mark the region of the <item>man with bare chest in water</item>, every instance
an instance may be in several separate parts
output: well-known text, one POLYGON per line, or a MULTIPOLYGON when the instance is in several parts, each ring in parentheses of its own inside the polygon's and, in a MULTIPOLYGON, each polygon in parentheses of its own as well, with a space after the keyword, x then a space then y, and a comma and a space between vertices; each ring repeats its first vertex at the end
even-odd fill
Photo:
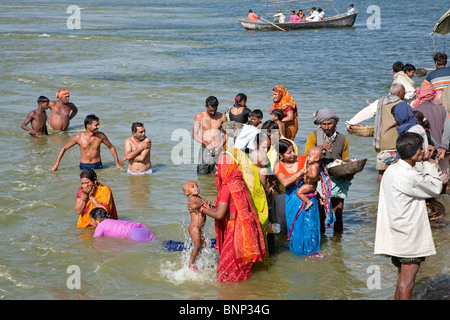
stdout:
POLYGON ((225 114, 216 111, 219 103, 216 97, 211 96, 206 99, 205 106, 206 110, 196 115, 194 119, 194 123, 192 135, 193 139, 201 144, 201 147, 199 157, 199 163, 197 167, 197 174, 202 175, 215 172, 215 165, 218 161, 218 157, 222 151, 223 146, 226 141, 226 135, 222 133, 222 126, 227 120, 225 114), (201 131, 201 137, 197 134, 201 131))
POLYGON ((48 135, 47 126, 46 124, 47 120, 46 110, 48 109, 49 105, 49 99, 44 96, 40 96, 37 101, 38 103, 38 108, 30 112, 27 117, 24 121, 21 126, 22 129, 28 131, 31 136, 37 136, 48 135), (31 122, 31 129, 27 126, 31 122))
POLYGON ((115 148, 104 133, 99 131, 99 118, 92 114, 86 117, 84 123, 86 130, 83 132, 74 136, 59 152, 55 163, 51 168, 52 171, 56 171, 65 152, 76 144, 78 144, 80 148, 80 170, 89 169, 95 170, 104 168, 103 167, 100 154, 100 146, 102 142, 108 147, 114 159, 118 169, 123 169, 119 162, 117 152, 115 148))
POLYGON ((131 127, 132 133, 132 137, 127 138, 124 143, 124 151, 125 155, 121 158, 120 163, 126 160, 130 161, 129 162, 127 173, 129 174, 136 175, 150 174, 152 173, 150 157, 151 141, 149 137, 146 137, 146 131, 143 124, 139 122, 134 122, 131 127))
POLYGON ((48 120, 50 127, 55 130, 61 131, 65 131, 69 126, 71 118, 74 118, 78 111, 77 107, 73 103, 69 102, 70 95, 68 90, 61 90, 55 94, 58 100, 49 102, 49 109, 51 109, 51 114, 48 120))

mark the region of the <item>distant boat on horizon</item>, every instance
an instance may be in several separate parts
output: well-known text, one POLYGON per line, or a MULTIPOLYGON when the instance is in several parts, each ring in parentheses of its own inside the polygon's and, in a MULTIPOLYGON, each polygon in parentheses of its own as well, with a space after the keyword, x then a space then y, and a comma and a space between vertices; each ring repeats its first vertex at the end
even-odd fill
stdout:
POLYGON ((244 28, 248 30, 280 30, 280 28, 286 30, 306 29, 321 28, 336 28, 353 27, 358 12, 356 11, 352 14, 344 13, 329 17, 323 19, 319 21, 310 21, 290 23, 288 22, 283 23, 269 22, 254 22, 247 20, 243 19, 239 19, 239 21, 244 28))

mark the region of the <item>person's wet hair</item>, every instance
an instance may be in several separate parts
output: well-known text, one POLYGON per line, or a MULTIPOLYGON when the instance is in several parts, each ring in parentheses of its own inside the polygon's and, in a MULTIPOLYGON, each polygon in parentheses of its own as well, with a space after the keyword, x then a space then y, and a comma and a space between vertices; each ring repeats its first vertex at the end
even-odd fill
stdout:
POLYGON ((111 218, 111 216, 104 208, 98 207, 93 209, 92 209, 90 213, 90 218, 94 220, 98 220, 103 221, 103 220, 111 218))
POLYGON ((205 104, 207 106, 218 107, 219 103, 218 99, 214 96, 210 96, 206 99, 205 104))
POLYGON ((80 174, 80 179, 85 178, 89 179, 90 181, 95 182, 97 181, 97 176, 94 170, 90 169, 84 169, 80 174))

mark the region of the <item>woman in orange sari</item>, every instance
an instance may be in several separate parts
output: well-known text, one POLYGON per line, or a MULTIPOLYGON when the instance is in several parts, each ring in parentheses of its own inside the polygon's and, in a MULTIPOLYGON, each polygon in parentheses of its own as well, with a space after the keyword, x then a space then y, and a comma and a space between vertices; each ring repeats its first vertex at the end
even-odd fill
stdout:
POLYGON ((215 208, 208 208, 205 206, 200 207, 200 212, 215 218, 216 242, 216 247, 219 253, 219 260, 217 270, 217 278, 218 282, 238 282, 248 279, 252 274, 254 262, 262 262, 266 254, 265 242, 259 220, 254 208, 248 191, 237 163, 229 154, 222 153, 219 158, 218 169, 216 177, 216 185, 218 190, 218 194, 215 208))
POLYGON ((278 85, 273 88, 273 103, 269 110, 270 115, 274 109, 281 109, 284 113, 284 117, 281 121, 285 124, 285 138, 292 140, 294 139, 298 130, 298 124, 297 115, 298 117, 297 111, 296 102, 283 85, 278 85))
POLYGON ((97 176, 94 170, 86 169, 81 172, 80 176, 81 186, 78 191, 77 198, 75 206, 75 210, 79 217, 77 224, 77 228, 91 228, 90 219, 90 211, 95 208, 102 207, 111 215, 111 219, 118 219, 117 212, 112 192, 108 186, 100 184, 97 179, 97 176))

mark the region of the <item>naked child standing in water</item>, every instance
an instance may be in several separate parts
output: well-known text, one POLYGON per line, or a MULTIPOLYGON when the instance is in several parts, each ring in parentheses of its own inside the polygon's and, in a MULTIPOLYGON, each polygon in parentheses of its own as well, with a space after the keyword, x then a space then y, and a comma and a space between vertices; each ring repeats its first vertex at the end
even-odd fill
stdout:
POLYGON ((192 270, 196 271, 195 261, 201 250, 205 245, 205 240, 203 234, 203 228, 205 224, 206 219, 206 215, 202 213, 197 209, 192 209, 204 206, 211 207, 199 196, 200 189, 196 181, 188 180, 182 187, 183 191, 188 198, 188 206, 190 214, 191 220, 188 229, 189 234, 191 237, 193 245, 194 246, 192 250, 189 262, 189 266, 192 270))
POLYGON ((202 175, 215 172, 215 165, 221 152, 226 140, 226 134, 222 134, 222 126, 226 121, 226 115, 216 111, 217 110, 219 103, 216 97, 211 96, 206 99, 205 105, 206 110, 196 115, 194 119, 194 123, 192 135, 193 139, 201 144, 201 147, 199 157, 199 163, 197 167, 197 174, 202 175), (201 137, 197 134, 201 131, 201 137))
POLYGON ((78 111, 78 109, 73 103, 69 102, 70 94, 68 90, 61 90, 56 93, 56 97, 58 100, 49 102, 49 108, 51 111, 50 117, 48 120, 50 127, 55 130, 61 131, 65 131, 69 126, 70 120, 74 118, 78 111))

